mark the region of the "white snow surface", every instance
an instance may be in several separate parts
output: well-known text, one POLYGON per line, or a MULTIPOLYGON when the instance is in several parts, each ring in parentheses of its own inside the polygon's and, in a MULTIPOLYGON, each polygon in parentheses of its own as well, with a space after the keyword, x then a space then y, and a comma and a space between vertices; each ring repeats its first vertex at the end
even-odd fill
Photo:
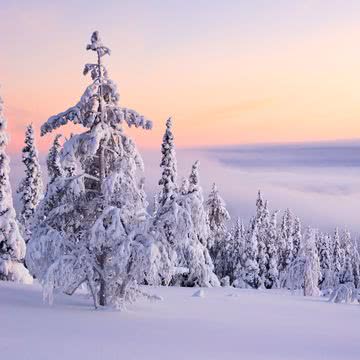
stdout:
POLYGON ((127 311, 93 310, 91 300, 81 293, 73 296, 59 295, 51 307, 43 304, 41 290, 38 285, 23 285, 0 281, 0 349, 1 359, 22 360, 34 359, 41 360, 103 359, 112 360, 149 359, 166 360, 201 359, 247 359, 285 360, 298 359, 340 359, 345 360, 360 359, 360 335, 358 330, 360 321, 360 305, 331 304, 326 302, 326 298, 296 296, 284 291, 219 288, 206 288, 206 298, 193 298, 194 288, 146 288, 147 292, 154 293, 163 297, 163 301, 150 302, 144 299, 129 307, 127 311))
POLYGON ((198 289, 200 290, 195 291, 192 296, 194 297, 198 297, 203 298, 205 295, 205 293, 203 289, 198 289))

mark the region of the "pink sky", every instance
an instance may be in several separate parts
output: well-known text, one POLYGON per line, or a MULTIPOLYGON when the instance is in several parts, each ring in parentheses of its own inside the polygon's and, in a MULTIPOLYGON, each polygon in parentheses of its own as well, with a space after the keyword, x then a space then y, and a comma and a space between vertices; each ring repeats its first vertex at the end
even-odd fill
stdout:
MULTIPOLYGON (((195 1, 192 6, 176 1, 166 4, 157 1, 132 4, 125 2, 111 2, 100 10, 81 1, 75 4, 66 0, 56 5, 41 1, 21 1, 14 4, 0 4, 2 43, 0 62, 1 93, 5 101, 11 140, 10 151, 21 149, 25 125, 32 121, 37 130, 48 117, 63 110, 77 102, 89 80, 82 76, 83 64, 93 60, 93 55, 84 50, 92 30, 98 29, 113 53, 106 61, 110 75, 119 85, 122 106, 134 108, 154 121, 154 130, 150 133, 130 130, 141 147, 159 148, 166 118, 173 116, 177 146, 207 146, 229 144, 305 141, 358 138, 360 133, 360 50, 358 43, 360 28, 358 21, 360 6, 355 2, 322 1, 290 2, 281 1, 271 6, 266 2, 256 1, 250 5, 232 1, 221 6, 216 2, 195 1)), ((53 137, 38 140, 41 150, 45 150, 53 137)))

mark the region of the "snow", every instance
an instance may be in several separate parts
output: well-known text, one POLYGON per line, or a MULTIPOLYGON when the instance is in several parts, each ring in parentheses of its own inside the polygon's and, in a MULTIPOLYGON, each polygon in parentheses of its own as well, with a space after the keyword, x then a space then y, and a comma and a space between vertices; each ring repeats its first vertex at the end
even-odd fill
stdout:
POLYGON ((202 298, 205 297, 205 293, 203 289, 198 289, 200 290, 195 291, 192 296, 193 297, 198 297, 202 298))
POLYGON ((227 359, 305 360, 330 359, 344 360, 359 359, 360 345, 358 327, 360 316, 360 305, 334 304, 327 303, 327 298, 308 298, 292 295, 279 290, 253 290, 222 288, 206 288, 206 298, 192 298, 194 288, 151 288, 146 290, 161 296, 165 300, 153 302, 142 300, 131 306, 125 312, 93 310, 92 301, 79 294, 73 296, 59 295, 52 307, 43 304, 40 287, 0 281, 0 323, 6 325, 0 327, 0 351, 2 359, 21 360, 33 359, 42 360, 102 359, 113 360, 163 359, 172 360, 194 359, 198 360, 227 359))

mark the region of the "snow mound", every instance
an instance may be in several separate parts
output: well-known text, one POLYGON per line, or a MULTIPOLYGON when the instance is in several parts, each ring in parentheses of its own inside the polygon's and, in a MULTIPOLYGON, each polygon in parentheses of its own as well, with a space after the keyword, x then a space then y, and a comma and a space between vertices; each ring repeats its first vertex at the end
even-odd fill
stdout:
POLYGON ((203 298, 205 297, 205 293, 203 289, 201 289, 197 290, 197 291, 193 293, 192 297, 198 297, 203 298))
POLYGON ((240 295, 238 294, 232 293, 227 294, 228 297, 240 297, 240 295))

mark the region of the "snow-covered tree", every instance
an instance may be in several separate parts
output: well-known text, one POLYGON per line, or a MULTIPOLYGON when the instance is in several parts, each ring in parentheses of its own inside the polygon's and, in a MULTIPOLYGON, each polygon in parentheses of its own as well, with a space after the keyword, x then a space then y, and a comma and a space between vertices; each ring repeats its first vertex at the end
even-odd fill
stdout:
POLYGON ((293 259, 296 258, 297 255, 300 248, 302 239, 301 226, 301 222, 299 218, 300 217, 295 217, 294 222, 293 233, 292 237, 293 241, 293 253, 292 257, 293 259))
POLYGON ((304 239, 301 245, 297 257, 290 263, 286 276, 283 280, 283 285, 292 290, 304 289, 303 290, 305 296, 318 296, 320 293, 318 286, 321 273, 319 259, 315 239, 316 235, 314 229, 308 227, 305 233, 304 239))
POLYGON ((314 230, 308 227, 305 237, 305 253, 304 276, 304 296, 320 296, 320 291, 318 286, 320 275, 320 265, 315 242, 315 237, 314 230))
POLYGON ((360 256, 357 244, 355 240, 354 240, 352 244, 352 264, 353 270, 354 284, 357 289, 360 287, 360 256))
POLYGON ((244 241, 245 231, 243 222, 238 218, 231 232, 229 244, 227 254, 227 263, 228 275, 230 284, 233 284, 237 277, 236 272, 241 271, 243 267, 242 256, 244 249, 244 241))
POLYGON ((279 288, 279 282, 278 259, 278 245, 277 222, 277 211, 272 213, 269 225, 267 232, 267 245, 268 267, 265 282, 266 288, 279 288))
POLYGON ((327 234, 319 233, 317 238, 318 242, 319 256, 321 275, 319 282, 321 290, 324 290, 332 288, 334 283, 332 267, 332 260, 330 242, 330 238, 327 234))
POLYGON ((166 130, 164 135, 161 149, 162 155, 160 166, 162 170, 162 175, 159 184, 161 187, 161 191, 159 197, 159 203, 163 205, 171 200, 174 196, 176 192, 177 188, 177 166, 175 149, 174 142, 174 137, 172 131, 172 120, 173 119, 169 118, 166 123, 166 130))
POLYGON ((340 280, 341 285, 342 284, 349 283, 354 283, 354 277, 353 270, 352 257, 350 256, 346 256, 344 265, 342 269, 340 280))
POLYGON ((210 228, 210 234, 207 245, 215 266, 215 273, 220 279, 226 276, 231 276, 228 272, 228 262, 230 247, 229 241, 232 239, 227 229, 226 221, 230 220, 230 216, 226 208, 226 204, 220 195, 215 183, 214 182, 212 189, 206 202, 206 207, 207 217, 210 228))
POLYGON ((182 211, 184 211, 178 204, 179 197, 176 180, 177 172, 177 167, 173 133, 172 132, 172 121, 170 117, 166 123, 166 128, 161 149, 162 155, 160 166, 162 170, 162 175, 159 184, 161 187, 160 193, 155 196, 154 215, 153 223, 151 229, 152 234, 158 241, 163 252, 163 261, 161 273, 162 284, 168 285, 175 274, 175 267, 178 267, 179 263, 183 264, 180 257, 178 258, 176 253, 178 243, 186 236, 186 228, 182 220, 190 222, 189 216, 184 217, 182 211))
POLYGON ((102 60, 103 56, 110 54, 110 49, 103 45, 97 32, 93 32, 88 49, 97 53, 97 63, 85 65, 84 74, 90 73, 92 81, 77 104, 65 111, 50 118, 41 128, 42 136, 71 121, 83 125, 88 131, 73 136, 65 142, 61 151, 61 173, 48 187, 45 198, 40 204, 37 211, 26 260, 30 270, 43 282, 45 295, 50 301, 54 288, 70 294, 85 282, 93 295, 94 305, 113 305, 120 308, 128 301, 132 301, 140 291, 135 285, 146 280, 151 283, 155 283, 158 276, 158 265, 161 261, 161 252, 148 230, 145 194, 139 174, 143 167, 141 158, 133 142, 123 131, 122 124, 148 129, 152 124, 134 111, 118 106, 119 95, 115 84, 108 76, 102 60))
POLYGON ((293 241, 294 225, 292 213, 289 209, 286 209, 283 216, 280 228, 279 243, 279 270, 284 276, 290 263, 292 262, 293 258, 293 241))
POLYGON ((354 283, 353 264, 353 255, 352 253, 353 247, 351 239, 351 236, 349 231, 345 230, 343 233, 342 240, 342 244, 344 260, 342 268, 340 274, 340 283, 344 284, 345 283, 349 282, 354 283))
MULTIPOLYGON (((254 218, 252 221, 253 225, 249 227, 248 232, 245 237, 245 241, 243 257, 243 267, 240 273, 241 280, 248 286, 254 288, 258 288, 261 284, 261 280, 259 274, 259 266, 257 261, 258 253, 258 243, 257 241, 258 237, 258 233, 257 224, 254 218)), ((238 279, 238 283, 240 282, 238 279)))
POLYGON ((47 159, 47 169, 48 173, 49 183, 54 183, 55 179, 63 175, 61 166, 60 161, 60 156, 61 146, 60 141, 61 135, 57 134, 55 137, 51 147, 50 147, 47 159))
POLYGON ((6 147, 8 143, 8 137, 6 131, 7 123, 3 113, 3 101, 0 96, 0 280, 17 281, 15 282, 31 283, 32 279, 23 263, 26 248, 24 239, 20 233, 12 198, 12 191, 9 178, 10 168, 10 161, 6 151, 6 147))
POLYGON ((187 261, 187 266, 189 271, 184 280, 182 285, 189 286, 219 286, 219 281, 214 272, 214 266, 207 247, 207 243, 209 236, 209 227, 203 199, 202 189, 199 182, 199 163, 198 161, 193 164, 189 178, 187 191, 182 187, 181 192, 184 193, 181 200, 182 206, 185 210, 185 214, 190 214, 191 224, 188 229, 188 233, 183 250, 184 257, 187 261))
POLYGON ((342 265, 343 267, 342 259, 342 255, 343 251, 340 244, 340 238, 338 228, 335 228, 334 234, 332 238, 332 242, 333 256, 332 255, 333 262, 332 267, 334 279, 334 285, 335 285, 339 284, 341 275, 342 265))
POLYGON ((308 227, 305 237, 305 254, 304 277, 304 296, 320 296, 320 291, 318 286, 320 275, 320 264, 319 259, 316 248, 314 230, 308 227))
POLYGON ((35 143, 34 132, 33 126, 29 125, 26 129, 25 138, 25 145, 22 151, 22 161, 25 166, 25 176, 21 181, 17 190, 20 195, 21 207, 21 211, 18 217, 23 229, 23 235, 27 243, 30 236, 30 224, 33 218, 37 206, 43 194, 43 186, 40 163, 39 164, 38 154, 35 143))
POLYGON ((270 214, 269 214, 267 202, 263 200, 263 199, 259 190, 258 197, 256 203, 256 213, 255 218, 257 230, 257 240, 258 248, 257 261, 259 268, 260 286, 264 286, 266 281, 268 269, 268 265, 269 257, 267 252, 268 232, 270 224, 270 214))

